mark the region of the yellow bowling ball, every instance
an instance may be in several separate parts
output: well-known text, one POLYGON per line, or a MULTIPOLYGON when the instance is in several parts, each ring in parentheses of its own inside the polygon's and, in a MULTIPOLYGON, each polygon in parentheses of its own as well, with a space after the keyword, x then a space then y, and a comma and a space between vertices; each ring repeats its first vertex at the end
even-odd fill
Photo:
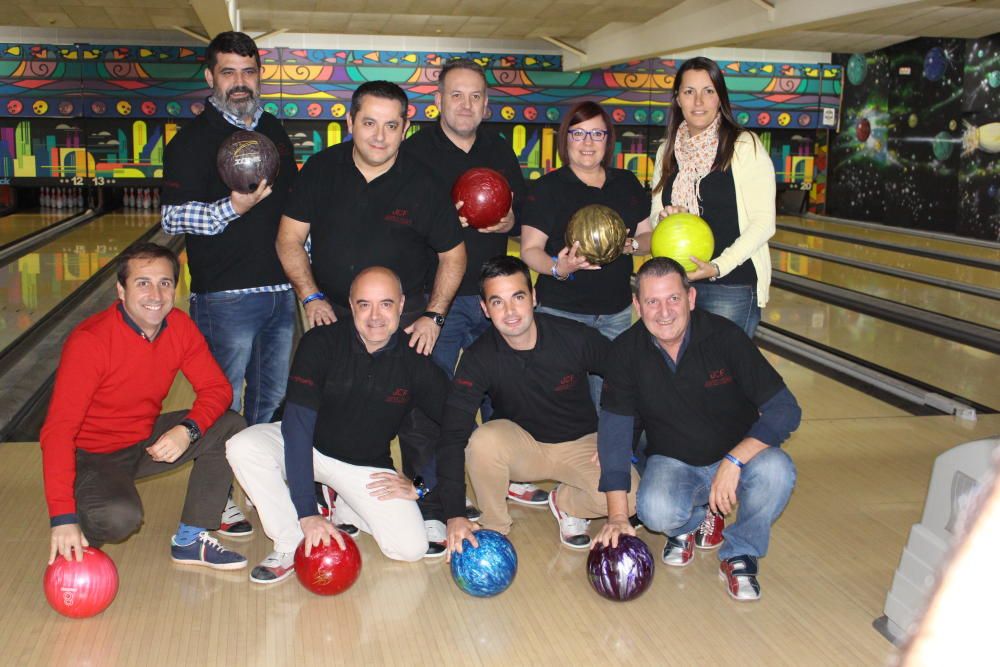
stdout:
POLYGON ((704 262, 710 261, 714 251, 714 236, 707 222, 692 213, 678 213, 662 219, 652 234, 651 251, 653 257, 668 257, 680 263, 687 272, 695 271, 698 267, 689 258, 693 256, 704 262))

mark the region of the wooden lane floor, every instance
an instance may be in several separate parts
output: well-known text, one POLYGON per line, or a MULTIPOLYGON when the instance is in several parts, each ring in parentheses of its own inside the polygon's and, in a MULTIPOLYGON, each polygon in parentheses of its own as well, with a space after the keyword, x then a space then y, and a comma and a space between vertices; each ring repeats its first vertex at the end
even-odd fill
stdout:
POLYGON ((833 220, 794 216, 778 216, 778 224, 794 225, 806 231, 813 230, 829 232, 884 242, 892 243, 911 248, 944 252, 979 259, 996 261, 1000 260, 1000 248, 971 243, 961 237, 955 236, 953 240, 927 237, 917 234, 903 228, 895 229, 867 227, 833 220))
POLYGON ((995 379, 1000 376, 1000 357, 985 351, 941 338, 841 307, 777 288, 772 287, 770 301, 763 314, 764 321, 791 333, 870 362, 1000 411, 1000 384, 995 379))
POLYGON ((107 214, 72 230, 49 243, 0 267, 0 349, 4 348, 64 299, 135 240, 159 222, 159 214, 131 212, 107 214))
POLYGON ((971 266, 899 252, 881 249, 849 242, 830 239, 810 235, 806 232, 799 233, 779 229, 773 237, 773 241, 807 249, 817 250, 844 257, 915 272, 925 275, 952 280, 972 285, 1000 289, 1000 272, 985 268, 971 266))
POLYGON ((4 246, 50 226, 60 221, 77 214, 79 212, 44 210, 46 211, 18 212, 0 218, 0 246, 4 246))
POLYGON ((772 265, 777 270, 873 296, 989 327, 1000 329, 1000 301, 986 297, 960 292, 946 288, 857 268, 830 261, 771 248, 772 265))
MULTIPOLYGON (((36 444, 0 444, 0 538, 7 549, 7 576, 0 580, 0 640, 12 665, 88 664, 105 666, 202 664, 259 666, 370 665, 630 664, 635 665, 743 664, 754 665, 884 665, 895 649, 870 627, 879 616, 911 524, 919 520, 934 457, 953 446, 1000 429, 998 414, 968 425, 949 417, 915 417, 778 358, 779 367, 804 408, 804 423, 786 446, 799 468, 797 486, 788 509, 775 527, 769 555, 761 561, 762 601, 748 605, 730 601, 718 578, 716 552, 698 552, 692 565, 681 572, 658 562, 664 537, 639 531, 658 558, 653 587, 642 598, 626 604, 606 602, 591 591, 585 577, 585 554, 559 546, 554 520, 547 510, 514 506, 511 538, 519 553, 519 572, 511 589, 493 599, 472 599, 455 588, 444 562, 395 563, 383 558, 368 535, 357 537, 365 561, 359 582, 342 596, 324 599, 306 592, 294 578, 270 587, 250 586, 246 572, 217 573, 170 564, 166 546, 177 522, 187 470, 139 483, 146 510, 143 530, 124 543, 105 547, 120 569, 121 585, 117 600, 102 616, 74 622, 48 609, 40 585, 49 532, 42 494, 39 450, 36 444)), ((256 563, 271 550, 254 511, 249 513, 258 533, 248 540, 226 540, 256 563)), ((189 405, 190 391, 181 380, 164 409, 189 405)))

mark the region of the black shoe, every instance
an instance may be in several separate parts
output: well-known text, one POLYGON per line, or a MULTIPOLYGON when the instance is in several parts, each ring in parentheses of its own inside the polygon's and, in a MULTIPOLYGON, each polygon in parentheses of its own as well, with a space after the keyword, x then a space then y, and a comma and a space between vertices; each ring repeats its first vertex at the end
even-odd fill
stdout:
POLYGON ((340 523, 336 524, 336 528, 346 534, 352 537, 356 536, 359 532, 359 529, 356 525, 347 523, 340 523))
POLYGON ((476 522, 480 520, 482 513, 480 509, 474 505, 470 499, 466 498, 465 516, 470 521, 476 522))

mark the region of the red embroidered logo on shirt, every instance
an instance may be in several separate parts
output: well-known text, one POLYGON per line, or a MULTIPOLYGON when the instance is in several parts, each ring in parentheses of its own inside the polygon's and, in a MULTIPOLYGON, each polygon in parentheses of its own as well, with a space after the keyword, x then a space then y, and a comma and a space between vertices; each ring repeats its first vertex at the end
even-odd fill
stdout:
POLYGON ((577 383, 577 379, 574 374, 570 374, 563 377, 555 388, 556 392, 566 391, 574 387, 577 383))
POLYGON ((397 388, 390 395, 386 397, 385 402, 397 404, 404 404, 409 402, 410 398, 410 393, 408 389, 402 388, 397 388))
POLYGON ((705 388, 710 388, 733 383, 734 381, 733 377, 729 374, 728 369, 721 369, 709 372, 709 380, 704 383, 705 388))
POLYGON ((290 375, 289 378, 292 382, 297 382, 295 383, 301 384, 312 387, 315 386, 314 381, 308 378, 303 377, 295 375, 290 375))
POLYGON ((408 217, 409 213, 408 209, 397 208, 385 216, 386 221, 404 225, 412 225, 412 220, 408 217))
POLYGON ((454 383, 470 389, 473 387, 473 382, 469 380, 457 377, 454 379, 454 383))

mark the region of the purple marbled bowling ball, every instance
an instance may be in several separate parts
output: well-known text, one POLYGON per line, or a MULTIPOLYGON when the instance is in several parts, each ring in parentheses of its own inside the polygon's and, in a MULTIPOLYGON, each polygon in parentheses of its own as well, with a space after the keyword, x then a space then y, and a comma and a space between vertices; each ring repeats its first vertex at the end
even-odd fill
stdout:
POLYGON ((655 569, 653 557, 645 543, 637 537, 624 535, 619 537, 617 547, 597 545, 589 554, 587 564, 588 577, 593 588, 602 596, 615 601, 627 601, 637 598, 649 588, 652 582, 655 569))

